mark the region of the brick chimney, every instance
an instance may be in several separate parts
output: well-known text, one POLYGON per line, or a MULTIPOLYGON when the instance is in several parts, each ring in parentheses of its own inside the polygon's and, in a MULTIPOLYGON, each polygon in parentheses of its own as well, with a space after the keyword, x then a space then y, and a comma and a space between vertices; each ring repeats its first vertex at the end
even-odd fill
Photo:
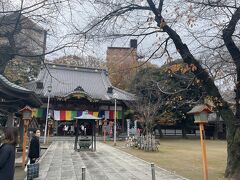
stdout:
POLYGON ((108 47, 107 52, 107 58, 106 56, 108 70, 109 74, 110 80, 113 86, 115 86, 121 89, 125 89, 128 88, 130 80, 135 76, 136 72, 137 60, 137 40, 135 39, 131 39, 130 42, 130 47, 108 47))

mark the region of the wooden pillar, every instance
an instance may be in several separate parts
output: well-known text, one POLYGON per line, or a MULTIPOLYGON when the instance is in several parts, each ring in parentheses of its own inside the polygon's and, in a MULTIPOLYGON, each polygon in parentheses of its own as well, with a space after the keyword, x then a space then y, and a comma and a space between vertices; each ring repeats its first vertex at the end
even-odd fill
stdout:
POLYGON ((74 150, 77 150, 78 137, 79 133, 79 121, 80 120, 76 119, 77 127, 77 129, 75 133, 75 139, 74 150))
POLYGON ((203 166, 204 180, 208 180, 208 165, 206 155, 206 146, 204 140, 204 123, 199 123, 200 134, 200 138, 202 157, 203 166))
POLYGON ((7 121, 6 126, 9 127, 13 127, 14 125, 14 113, 8 113, 7 121))
POLYGON ((47 137, 46 142, 48 145, 49 140, 49 136, 50 128, 48 125, 47 132, 47 137))
POLYGON ((94 132, 95 134, 94 129, 94 119, 91 124, 92 124, 92 151, 94 151, 94 146, 93 148, 94 144, 94 132))
POLYGON ((23 121, 19 118, 19 128, 20 142, 19 143, 20 149, 22 149, 23 143, 24 129, 23 121))
POLYGON ((125 121, 124 112, 124 107, 122 107, 122 131, 123 133, 125 129, 124 126, 124 119, 125 121))
POLYGON ((23 145, 22 160, 22 167, 25 167, 26 159, 26 152, 27 138, 28 125, 27 121, 30 121, 28 120, 23 120, 27 122, 24 122, 24 134, 23 139, 23 143, 22 147, 23 145))
POLYGON ((94 151, 96 151, 96 125, 94 121, 94 151))

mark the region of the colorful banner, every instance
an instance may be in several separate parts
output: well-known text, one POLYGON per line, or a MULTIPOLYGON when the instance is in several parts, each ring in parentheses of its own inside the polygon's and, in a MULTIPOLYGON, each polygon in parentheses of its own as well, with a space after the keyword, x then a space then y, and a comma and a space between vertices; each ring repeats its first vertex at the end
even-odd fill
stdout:
POLYGON ((88 111, 88 114, 93 115, 93 112, 92 111, 88 111))
POLYGON ((114 111, 109 111, 109 119, 114 119, 114 111))
POLYGON ((109 111, 105 111, 105 119, 109 119, 109 111))
POLYGON ((54 110, 54 119, 59 121, 60 119, 60 111, 58 111, 54 110))
POLYGON ((105 111, 101 111, 100 110, 99 115, 98 117, 103 118, 105 117, 105 111))
POLYGON ((82 111, 77 111, 77 117, 81 116, 82 115, 82 111))
POLYGON ((122 111, 117 111, 117 119, 122 119, 122 111))
POLYGON ((46 109, 40 108, 33 108, 32 113, 32 117, 39 118, 46 117, 46 109))
POLYGON ((98 114, 99 116, 99 112, 93 112, 93 116, 98 117, 99 117, 98 114))
MULTIPOLYGON (((72 111, 58 110, 54 110, 54 120, 61 121, 69 121, 74 120, 75 117, 81 116, 83 111, 72 111)), ((114 119, 114 111, 106 111, 94 112, 90 111, 87 113, 97 117, 109 119, 114 119)), ((116 118, 118 119, 122 119, 122 111, 117 111, 116 118)))
POLYGON ((76 116, 77 118, 77 111, 71 111, 71 117, 72 121, 76 116))
POLYGON ((72 116, 71 111, 66 111, 66 115, 65 119, 68 120, 72 120, 72 116))
MULTIPOLYGON (((54 110, 54 119, 60 121, 58 120, 66 121, 70 121, 74 119, 74 118, 82 115, 82 111, 72 111, 58 110, 54 110)), ((94 116, 102 118, 110 119, 114 119, 114 111, 103 111, 97 112, 89 111, 88 113, 94 116)), ((46 116, 46 109, 44 108, 33 108, 32 115, 32 117, 39 118, 45 118, 46 116)), ((116 114, 117 119, 122 119, 122 111, 117 111, 117 116, 116 114)))

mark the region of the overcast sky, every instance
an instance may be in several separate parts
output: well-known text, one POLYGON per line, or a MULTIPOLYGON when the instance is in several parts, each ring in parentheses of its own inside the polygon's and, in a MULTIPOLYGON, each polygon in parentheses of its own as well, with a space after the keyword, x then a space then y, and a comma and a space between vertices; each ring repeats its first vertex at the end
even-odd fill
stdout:
MULTIPOLYGON (((102 38, 105 34, 98 29, 99 33, 98 35, 97 31, 92 33, 95 38, 85 39, 83 35, 77 34, 84 31, 89 28, 88 23, 100 16, 102 16, 112 10, 110 7, 99 5, 93 0, 74 0, 63 2, 52 5, 46 6, 48 8, 38 10, 31 13, 24 14, 39 20, 36 16, 31 16, 36 14, 45 17, 37 22, 48 31, 47 46, 47 51, 51 51, 56 48, 66 45, 71 46, 55 53, 52 53, 46 56, 49 60, 64 55, 69 55, 73 54, 78 55, 92 55, 105 60, 107 46, 121 47, 129 47, 129 40, 135 37, 115 38, 102 38)), ((172 26, 174 30, 176 30, 182 39, 189 47, 191 51, 197 58, 201 56, 203 50, 207 50, 201 45, 215 45, 220 40, 215 38, 213 39, 208 37, 215 34, 220 29, 210 25, 212 21, 219 24, 224 18, 226 21, 226 16, 221 15, 217 16, 212 16, 211 12, 207 12, 209 19, 205 18, 204 20, 200 18, 195 19, 197 11, 189 12, 190 4, 181 0, 164 1, 163 15, 167 23, 172 26), (198 41, 193 38, 198 36, 198 41), (190 23, 189 22, 190 17, 193 17, 190 23)), ((151 27, 156 27, 156 22, 147 22, 150 17, 154 18, 153 14, 145 11, 139 11, 137 12, 133 12, 124 17, 119 17, 117 22, 114 25, 115 29, 110 23, 104 25, 102 28, 108 32, 121 33, 131 32, 133 28, 140 24, 142 28, 151 27)), ((165 33, 157 33, 143 38, 143 37, 138 38, 139 45, 138 50, 139 55, 149 57, 156 49, 167 37, 165 33)), ((168 47, 168 51, 173 59, 181 58, 170 39, 168 47)), ((165 62, 168 56, 166 55, 159 59, 160 58, 151 61, 161 66, 165 62)), ((23 7, 28 7, 42 0, 24 0, 23 7)), ((21 0, 12 0, 15 9, 19 8, 21 0)), ((136 2, 136 4, 147 5, 147 1, 137 0, 126 2, 136 2)), ((119 3, 127 1, 124 0, 118 0, 119 3)), ((49 4, 54 0, 48 0, 49 4)), ((137 33, 142 32, 139 29, 137 33)))

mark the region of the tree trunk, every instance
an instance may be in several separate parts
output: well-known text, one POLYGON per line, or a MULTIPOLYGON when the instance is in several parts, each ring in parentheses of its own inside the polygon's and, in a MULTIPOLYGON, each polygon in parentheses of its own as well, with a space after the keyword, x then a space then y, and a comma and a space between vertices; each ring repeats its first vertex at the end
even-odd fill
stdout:
POLYGON ((235 43, 232 38, 232 36, 235 31, 235 30, 237 23, 240 19, 240 6, 234 13, 227 27, 223 29, 223 35, 222 35, 226 48, 227 46, 228 51, 230 54, 235 65, 236 69, 237 76, 237 80, 235 90, 235 98, 236 114, 235 114, 237 121, 238 124, 240 124, 240 51, 236 44, 235 43))
POLYGON ((161 130, 161 125, 159 124, 157 124, 155 128, 157 129, 159 133, 159 137, 162 138, 163 137, 162 128, 161 130))
POLYGON ((161 128, 159 128, 159 133, 161 139, 163 137, 163 133, 161 128))
POLYGON ((14 52, 10 46, 3 46, 1 47, 0 45, 0 74, 3 74, 6 67, 9 61, 13 59, 15 55, 14 56, 14 52))
MULTIPOLYGON (((161 14, 161 8, 163 7, 156 8, 154 2, 151 0, 147 0, 148 4, 152 11, 155 15, 155 20, 160 28, 162 28, 164 32, 166 32, 172 40, 177 50, 181 56, 184 62, 191 66, 194 65, 195 67, 193 71, 192 71, 196 77, 196 78, 200 80, 204 88, 207 93, 212 99, 216 107, 226 124, 227 136, 227 141, 228 145, 227 148, 228 154, 228 158, 227 165, 225 173, 226 177, 230 178, 239 179, 240 175, 240 136, 239 127, 236 126, 236 119, 233 112, 226 101, 224 101, 218 89, 214 83, 214 81, 194 57, 189 50, 187 45, 183 43, 179 35, 170 27, 166 24, 161 14)), ((234 14, 229 24, 230 29, 227 29, 228 35, 234 32, 237 23, 240 18, 240 7, 234 14), (234 17, 235 14, 238 17, 234 17)), ((238 56, 232 58, 240 59, 240 53, 233 53, 238 56)), ((240 65, 239 68, 237 67, 238 72, 240 75, 240 65)), ((240 82, 238 82, 239 86, 237 84, 237 88, 240 88, 240 82)), ((233 46, 232 42, 229 43, 233 46)), ((239 64, 239 62, 236 63, 239 64)))
POLYGON ((218 139, 219 137, 218 138, 219 130, 220 117, 219 113, 216 113, 216 119, 214 127, 214 132, 213 136, 214 140, 218 139))
POLYGON ((0 55, 0 74, 3 74, 5 69, 7 65, 10 60, 11 59, 9 59, 3 55, 1 53, 0 55))
POLYGON ((240 19, 240 8, 239 6, 233 14, 227 26, 223 31, 223 39, 226 46, 229 52, 236 67, 237 79, 237 81, 235 91, 236 97, 235 95, 236 109, 235 119, 232 119, 230 122, 232 122, 232 126, 229 125, 229 122, 227 123, 225 118, 224 121, 226 122, 227 126, 227 148, 228 154, 226 171, 225 172, 225 176, 229 178, 236 179, 236 180, 240 179, 240 51, 238 47, 235 43, 232 38, 234 31, 235 33, 236 26, 240 19))
POLYGON ((225 172, 225 176, 234 180, 239 180, 240 178, 240 130, 239 126, 236 130, 235 136, 232 140, 227 142, 227 166, 225 172))

